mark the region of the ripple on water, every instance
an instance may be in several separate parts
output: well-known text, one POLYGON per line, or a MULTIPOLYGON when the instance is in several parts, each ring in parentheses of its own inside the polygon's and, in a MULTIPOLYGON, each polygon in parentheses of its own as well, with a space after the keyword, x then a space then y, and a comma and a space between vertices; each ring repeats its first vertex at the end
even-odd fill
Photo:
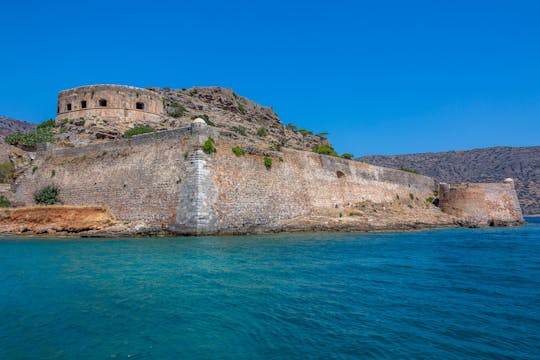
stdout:
POLYGON ((540 224, 530 224, 521 228, 507 229, 464 229, 372 234, 300 234, 274 236, 92 240, 0 240, 0 358, 261 358, 534 358, 540 350, 540 224))

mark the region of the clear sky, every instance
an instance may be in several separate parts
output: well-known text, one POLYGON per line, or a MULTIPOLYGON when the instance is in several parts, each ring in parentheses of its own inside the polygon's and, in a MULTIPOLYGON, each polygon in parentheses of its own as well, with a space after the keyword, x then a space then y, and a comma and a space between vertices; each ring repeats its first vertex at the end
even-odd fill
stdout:
POLYGON ((0 114, 18 119, 39 122, 55 116, 57 91, 86 84, 103 83, 180 88, 184 87, 214 85, 233 88, 236 92, 264 105, 272 106, 283 121, 316 131, 329 131, 331 141, 339 152, 351 152, 357 155, 406 153, 465 149, 499 145, 518 146, 540 145, 540 1, 454 1, 292 1, 135 1, 3 1, 0 12, 0 114))

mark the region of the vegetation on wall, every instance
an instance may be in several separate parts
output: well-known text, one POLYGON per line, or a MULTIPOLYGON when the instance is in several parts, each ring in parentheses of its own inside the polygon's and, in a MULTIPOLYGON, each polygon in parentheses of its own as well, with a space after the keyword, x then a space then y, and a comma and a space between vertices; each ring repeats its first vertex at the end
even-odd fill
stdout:
POLYGON ((156 132, 156 130, 150 127, 146 126, 136 126, 136 127, 129 129, 124 133, 124 137, 126 138, 130 138, 134 136, 148 133, 152 133, 156 132))
POLYGON ((266 168, 268 169, 272 167, 272 163, 273 163, 272 159, 268 157, 264 157, 264 160, 263 161, 266 168))
POLYGON ((43 205, 53 205, 57 203, 58 201, 58 196, 59 190, 57 186, 53 185, 49 185, 39 190, 35 193, 34 194, 34 200, 36 204, 43 205))
POLYGON ((5 161, 7 162, 0 163, 0 183, 8 183, 12 181, 14 176, 14 168, 13 164, 9 161, 5 161))
POLYGON ((244 150, 238 146, 236 146, 232 148, 232 152, 238 157, 239 157, 245 154, 245 150, 244 150))
POLYGON ((354 157, 355 156, 351 153, 344 153, 340 156, 345 159, 352 160, 354 157))
POLYGON ((214 140, 210 137, 208 137, 206 141, 204 143, 202 149, 206 154, 211 154, 216 152, 217 150, 214 144, 214 140))
POLYGON ((267 136, 268 134, 268 130, 265 128, 260 128, 259 130, 258 128, 257 134, 258 136, 263 137, 267 136))
POLYGON ((0 208, 6 208, 11 206, 11 204, 9 200, 3 195, 0 195, 0 208))

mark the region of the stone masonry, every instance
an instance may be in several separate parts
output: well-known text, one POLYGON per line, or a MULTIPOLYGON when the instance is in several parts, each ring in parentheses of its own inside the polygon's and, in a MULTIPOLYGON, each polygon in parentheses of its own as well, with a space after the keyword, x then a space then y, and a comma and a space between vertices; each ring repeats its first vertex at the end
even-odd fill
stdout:
MULTIPOLYGON (((349 230, 360 230, 422 225, 428 226, 449 225, 455 220, 426 201, 437 192, 438 185, 434 179, 424 176, 309 152, 289 149, 267 154, 253 153, 237 156, 232 152, 232 147, 244 144, 225 131, 207 126, 202 120, 197 120, 187 128, 137 136, 132 139, 101 143, 77 148, 50 148, 36 154, 34 170, 28 169, 16 184, 15 201, 17 205, 32 205, 33 193, 45 185, 54 184, 60 188, 60 202, 70 205, 105 205, 118 220, 135 225, 143 233, 167 232, 197 235, 272 231, 331 229, 339 230, 344 222, 349 230), (200 148, 209 137, 213 139, 218 151, 214 154, 206 154, 200 148), (272 157, 272 167, 264 166, 264 157, 272 157)), ((503 217, 492 219, 499 222, 521 220, 516 213, 514 218, 503 217)), ((516 203, 509 197, 502 207, 515 207, 516 203)))

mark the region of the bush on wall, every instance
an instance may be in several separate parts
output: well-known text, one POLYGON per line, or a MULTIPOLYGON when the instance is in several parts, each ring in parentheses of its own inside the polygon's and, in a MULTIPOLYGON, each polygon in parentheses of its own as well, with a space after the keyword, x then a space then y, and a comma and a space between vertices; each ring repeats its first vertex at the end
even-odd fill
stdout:
POLYGON ((152 133, 156 132, 156 130, 150 127, 146 126, 136 126, 136 127, 129 129, 124 133, 124 137, 126 138, 130 138, 134 136, 148 133, 152 133))
POLYGON ((34 200, 36 204, 43 205, 53 205, 57 203, 58 201, 58 196, 59 190, 57 186, 53 185, 49 185, 39 190, 35 193, 34 194, 34 200))
POLYGON ((207 154, 211 154, 216 152, 217 150, 214 144, 214 140, 210 137, 208 137, 208 138, 203 145, 202 150, 207 154))
POLYGON ((9 161, 5 161, 7 162, 0 163, 0 183, 8 183, 12 181, 13 180, 14 172, 14 168, 13 164, 9 161))
POLYGON ((267 169, 270 169, 272 167, 272 163, 273 163, 272 159, 268 157, 264 157, 264 164, 267 169))
POLYGON ((3 195, 0 195, 0 208, 6 208, 11 206, 11 204, 9 200, 3 195))
POLYGON ((238 157, 239 157, 245 154, 245 150, 244 150, 240 147, 238 146, 236 146, 232 148, 232 152, 238 157))

